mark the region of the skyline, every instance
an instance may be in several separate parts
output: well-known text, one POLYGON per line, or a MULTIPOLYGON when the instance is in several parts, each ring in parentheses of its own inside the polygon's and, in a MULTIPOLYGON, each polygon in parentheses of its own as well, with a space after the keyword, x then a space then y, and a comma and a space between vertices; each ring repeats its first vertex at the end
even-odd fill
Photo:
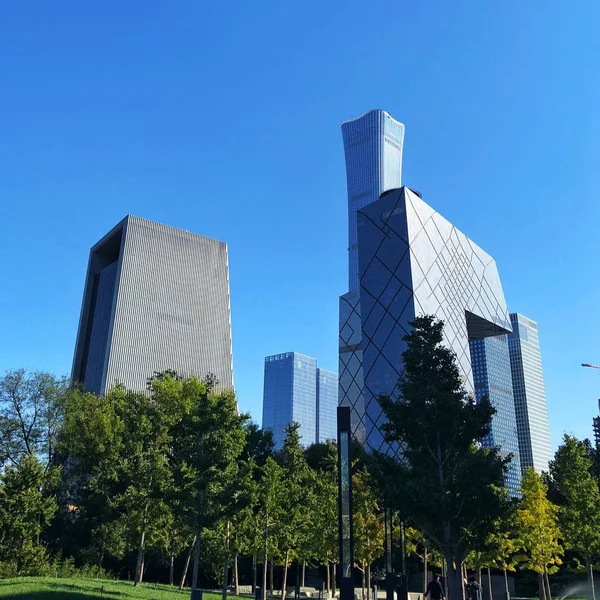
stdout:
POLYGON ((542 13, 531 7, 481 7, 465 3, 432 11, 388 5, 384 35, 375 35, 381 20, 351 7, 334 15, 327 10, 312 28, 308 9, 284 39, 276 20, 298 8, 282 7, 263 22, 259 42, 247 29, 248 10, 230 16, 220 9, 201 27, 218 31, 226 26, 236 43, 229 53, 215 33, 197 43, 194 28, 201 22, 194 8, 163 9, 150 1, 145 16, 130 8, 119 9, 120 21, 67 1, 64 8, 32 15, 18 6, 7 7, 1 30, 5 58, 17 47, 0 110, 6 116, 0 158, 0 200, 5 210, 0 228, 3 288, 0 300, 0 370, 23 367, 69 374, 89 247, 128 212, 229 243, 235 381, 241 408, 260 420, 263 357, 290 348, 317 357, 324 368, 337 371, 337 297, 347 291, 347 208, 340 123, 379 105, 408 126, 402 179, 435 202, 436 209, 496 258, 510 309, 527 315, 539 323, 553 448, 565 430, 590 439, 600 391, 599 374, 580 368, 580 362, 600 362, 600 326, 595 311, 600 295, 594 278, 600 245, 597 235, 600 143, 600 86, 592 74, 599 43, 592 35, 599 21, 600 10, 549 4, 542 13), (420 53, 403 55, 395 50, 399 25, 420 53), (398 83, 376 58, 387 51, 394 58, 398 83), (226 92, 255 85, 256 94, 241 100, 226 92), (347 41, 347 32, 362 31, 370 44, 347 41), (243 140, 236 149, 235 177, 231 177, 231 140, 243 140), (281 41, 281 57, 268 58, 268 50, 281 41), (190 73, 213 84, 207 94, 190 73), (106 52, 102 41, 111 38, 114 46, 106 52), (331 59, 319 63, 325 50, 331 50, 331 59), (238 68, 240 46, 248 49, 238 68), (207 57, 219 55, 218 69, 207 57), (493 20, 496 29, 482 27, 493 20))

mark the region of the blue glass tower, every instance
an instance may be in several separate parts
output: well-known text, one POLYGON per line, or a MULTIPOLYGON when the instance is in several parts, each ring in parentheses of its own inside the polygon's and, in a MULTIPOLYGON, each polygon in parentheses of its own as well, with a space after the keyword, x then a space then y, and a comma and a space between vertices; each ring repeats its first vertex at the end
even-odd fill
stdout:
POLYGON ((552 457, 552 451, 542 365, 537 323, 519 313, 510 313, 513 332, 508 337, 519 443, 522 468, 533 467, 536 472, 548 471, 548 464, 552 457))
POLYGON ((337 374, 323 369, 318 369, 316 359, 296 352, 290 352, 265 357, 263 408, 262 427, 272 431, 276 448, 281 448, 285 437, 285 429, 290 422, 300 423, 300 433, 303 445, 308 446, 316 442, 336 438, 337 382, 337 374))
POLYGON ((336 440, 337 434, 337 429, 336 414, 338 402, 338 378, 337 373, 319 368, 317 370, 317 389, 316 442, 323 443, 328 440, 336 440))
POLYGON ((503 456, 512 455, 512 459, 505 478, 506 487, 511 495, 516 496, 519 491, 521 480, 521 467, 510 361, 508 339, 506 335, 501 335, 470 341, 471 360, 475 392, 475 396, 478 401, 485 395, 497 411, 492 420, 490 433, 484 442, 487 447, 499 447, 503 456))

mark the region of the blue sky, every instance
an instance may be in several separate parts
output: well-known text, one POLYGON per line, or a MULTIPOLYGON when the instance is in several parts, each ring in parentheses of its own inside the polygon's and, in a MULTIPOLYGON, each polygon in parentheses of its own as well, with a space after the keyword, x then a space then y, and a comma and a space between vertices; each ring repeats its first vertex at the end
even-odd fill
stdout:
POLYGON ((531 2, 357 2, 172 2, 149 0, 89 2, 58 0, 54 2, 2 3, 0 17, 0 370, 22 366, 67 374, 70 370, 89 247, 128 212, 225 241, 229 243, 235 380, 241 406, 260 420, 264 355, 293 350, 315 356, 323 367, 337 370, 337 299, 347 288, 347 207, 340 123, 373 107, 384 108, 406 125, 403 181, 422 191, 424 199, 496 258, 510 308, 539 322, 553 442, 556 446, 564 430, 589 437, 600 391, 600 372, 580 368, 581 361, 600 362, 599 205, 600 191, 600 4, 592 0, 531 2))

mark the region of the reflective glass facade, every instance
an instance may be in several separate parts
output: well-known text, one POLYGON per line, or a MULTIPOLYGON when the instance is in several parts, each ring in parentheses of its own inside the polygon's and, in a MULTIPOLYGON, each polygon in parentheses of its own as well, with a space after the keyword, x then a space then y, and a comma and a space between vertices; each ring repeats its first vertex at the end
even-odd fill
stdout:
POLYGON ((323 443, 328 440, 336 440, 337 436, 337 429, 336 414, 338 403, 338 378, 337 373, 319 368, 317 370, 317 404, 316 427, 316 442, 323 443))
POLYGON ((519 448, 508 341, 508 337, 503 335, 470 341, 471 357, 476 400, 480 400, 483 396, 487 396, 497 412, 492 419, 491 432, 483 443, 489 447, 498 447, 503 455, 513 455, 505 479, 506 487, 513 496, 518 495, 521 481, 521 469, 519 448))
POLYGON ((537 323, 518 313, 511 313, 510 317, 513 331, 508 337, 519 443, 522 468, 533 467, 537 472, 548 471, 548 464, 552 457, 552 451, 540 349, 537 323))
POLYGON ((378 109, 369 111, 360 117, 342 124, 342 131, 345 155, 347 180, 348 206, 349 292, 355 289, 359 286, 357 211, 377 200, 383 191, 401 187, 402 156, 405 126, 394 119, 386 112, 378 109))
POLYGON ((384 441, 380 428, 386 420, 376 399, 380 394, 395 394, 395 387, 402 370, 401 356, 405 348, 403 338, 416 314, 433 314, 445 322, 445 342, 454 352, 467 389, 473 393, 474 389, 469 340, 507 334, 511 327, 502 288, 494 259, 423 201, 418 194, 404 187, 383 194, 379 199, 359 211, 357 220, 360 285, 358 295, 352 292, 340 298, 340 404, 352 408, 352 421, 357 437, 361 438, 369 449, 397 452, 400 448, 389 448, 384 441))

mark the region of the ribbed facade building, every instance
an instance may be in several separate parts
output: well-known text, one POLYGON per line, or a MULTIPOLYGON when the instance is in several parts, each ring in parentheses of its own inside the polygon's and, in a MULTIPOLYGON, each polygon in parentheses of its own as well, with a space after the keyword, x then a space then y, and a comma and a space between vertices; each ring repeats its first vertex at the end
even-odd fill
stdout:
POLYGON ((548 472, 548 464, 553 458, 540 348, 537 322, 517 313, 511 313, 512 332, 508 336, 508 340, 510 356, 521 464, 522 468, 533 467, 537 473, 548 472))
POLYGON ((102 395, 118 382, 135 391, 145 391, 147 379, 157 372, 172 369, 182 375, 202 378, 210 372, 218 379, 217 389, 233 389, 233 376, 227 245, 222 242, 133 216, 127 216, 91 248, 73 364, 72 379, 82 384, 86 390, 102 395))

